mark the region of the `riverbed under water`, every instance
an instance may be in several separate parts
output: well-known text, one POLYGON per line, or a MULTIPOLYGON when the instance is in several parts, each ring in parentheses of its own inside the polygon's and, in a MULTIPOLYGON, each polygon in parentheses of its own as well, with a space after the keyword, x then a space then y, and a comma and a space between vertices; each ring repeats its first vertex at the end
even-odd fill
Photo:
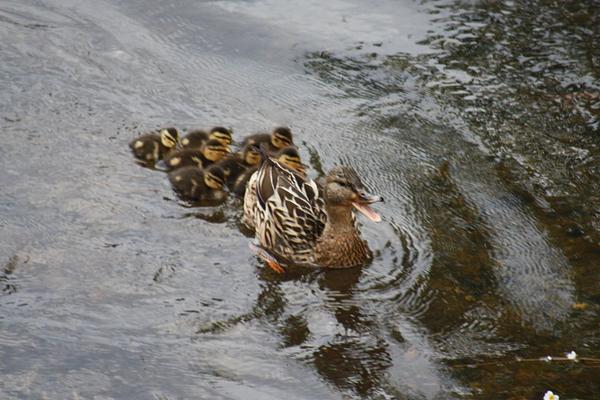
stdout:
POLYGON ((0 122, 3 153, 0 166, 0 399, 485 399, 506 398, 541 399, 548 389, 564 398, 596 398, 600 390, 600 116, 600 7, 597 2, 348 0, 290 2, 276 1, 7 0, 0 3, 0 122), (137 134, 163 126, 206 128, 215 125, 232 126, 235 138, 279 125, 291 126, 305 162, 312 165, 311 176, 340 163, 355 166, 370 190, 387 200, 376 208, 384 218, 379 225, 361 219, 362 233, 376 254, 373 263, 358 270, 272 272, 254 257, 239 226, 241 201, 233 199, 218 207, 193 207, 176 199, 163 172, 136 166, 126 145, 137 134), (543 356, 562 357, 574 349, 581 361, 539 361, 543 356))

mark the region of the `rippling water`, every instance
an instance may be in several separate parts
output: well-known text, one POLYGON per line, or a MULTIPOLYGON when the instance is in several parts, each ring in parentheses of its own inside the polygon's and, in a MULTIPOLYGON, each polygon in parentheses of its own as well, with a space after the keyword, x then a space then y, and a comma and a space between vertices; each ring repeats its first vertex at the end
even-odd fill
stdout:
POLYGON ((600 358, 600 273, 600 209, 598 120, 600 116, 600 10, 596 2, 473 2, 388 0, 285 3, 274 1, 196 1, 43 0, 0 3, 0 119, 3 148, 0 179, 0 390, 1 398, 260 399, 370 398, 374 399, 539 398, 549 389, 565 398, 592 398, 600 391, 598 362, 539 362, 537 358, 575 350, 581 357, 600 358), (378 209, 385 219, 381 224, 363 223, 362 232, 376 254, 373 264, 357 270, 272 273, 253 257, 239 228, 240 202, 234 199, 217 208, 190 207, 176 200, 163 173, 135 166, 126 144, 140 132, 161 126, 208 127, 219 124, 234 127, 234 137, 286 123, 292 127, 305 160, 326 170, 339 162, 354 166, 372 191, 387 199, 378 209))

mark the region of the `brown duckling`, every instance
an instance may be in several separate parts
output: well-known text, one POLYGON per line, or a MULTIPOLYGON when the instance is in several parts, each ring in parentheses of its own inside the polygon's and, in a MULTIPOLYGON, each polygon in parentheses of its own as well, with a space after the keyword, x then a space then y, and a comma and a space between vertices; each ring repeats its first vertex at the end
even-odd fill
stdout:
POLYGON ((184 148, 199 148, 211 139, 215 139, 227 146, 231 145, 232 141, 232 135, 231 131, 224 127, 218 126, 212 128, 209 133, 203 130, 195 130, 190 132, 181 139, 181 146, 184 148))
POLYGON ((237 180, 247 169, 256 167, 260 164, 261 156, 257 149, 252 145, 246 145, 240 153, 233 154, 219 161, 217 164, 221 166, 225 171, 227 186, 231 189, 237 180))
POLYGON ((185 149, 175 152, 167 157, 164 161, 167 170, 171 171, 180 168, 190 166, 205 168, 224 158, 224 157, 231 152, 228 146, 215 139, 210 139, 199 149, 185 149))
POLYGON ((190 166, 181 168, 168 174, 173 189, 181 199, 193 201, 220 202, 226 200, 227 194, 224 190, 225 180, 225 174, 222 168, 217 165, 209 165, 206 169, 190 166))
POLYGON ((270 134, 266 133, 261 133, 250 135, 243 139, 242 146, 253 144, 260 148, 262 143, 266 143, 266 147, 265 151, 270 155, 273 155, 282 149, 293 144, 292 131, 287 127, 276 127, 270 134))
POLYGON ((163 128, 157 132, 153 132, 141 135, 130 142, 129 146, 134 156, 139 160, 149 163, 153 163, 162 159, 167 156, 170 152, 174 150, 179 142, 179 133, 175 128, 171 127, 167 128, 163 128))
MULTIPOLYGON (((275 154, 274 158, 285 167, 289 168, 304 178, 306 177, 306 166, 302 163, 300 155, 297 148, 294 146, 287 146, 275 154)), ((240 175, 230 187, 230 190, 238 196, 243 197, 246 189, 247 183, 252 175, 258 170, 259 165, 258 164, 253 167, 249 168, 240 175)))

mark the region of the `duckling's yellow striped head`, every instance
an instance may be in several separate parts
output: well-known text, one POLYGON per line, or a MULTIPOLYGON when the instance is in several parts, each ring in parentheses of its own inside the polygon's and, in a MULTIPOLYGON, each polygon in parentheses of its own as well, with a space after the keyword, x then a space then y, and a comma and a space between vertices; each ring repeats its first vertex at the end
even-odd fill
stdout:
POLYGON ((287 167, 301 174, 302 175, 306 175, 306 166, 302 163, 298 149, 294 146, 287 146, 278 152, 276 157, 278 161, 287 167))
POLYGON ((204 182, 206 185, 208 187, 215 190, 220 190, 223 188, 225 181, 225 174, 224 169, 217 165, 211 165, 204 170, 204 182))
POLYGON ((259 164, 261 160, 261 156, 254 144, 248 144, 243 148, 242 153, 244 161, 247 165, 251 166, 255 166, 259 164))
POLYGON ((210 132, 209 137, 211 139, 215 139, 222 143, 224 145, 229 146, 232 142, 232 135, 231 131, 224 127, 219 126, 217 127, 213 127, 210 132))
POLYGON ((215 139, 211 139, 207 142, 206 142, 202 149, 202 153, 205 158, 213 162, 217 162, 230 153, 229 146, 222 144, 219 140, 215 139))
POLYGON ((287 127, 278 127, 273 130, 271 137, 271 143, 274 147, 278 149, 282 149, 293 144, 292 134, 291 130, 287 127))
POLYGON ((179 134, 176 128, 170 127, 168 128, 164 128, 159 131, 160 136, 160 140, 163 145, 168 148, 175 148, 179 141, 179 134))

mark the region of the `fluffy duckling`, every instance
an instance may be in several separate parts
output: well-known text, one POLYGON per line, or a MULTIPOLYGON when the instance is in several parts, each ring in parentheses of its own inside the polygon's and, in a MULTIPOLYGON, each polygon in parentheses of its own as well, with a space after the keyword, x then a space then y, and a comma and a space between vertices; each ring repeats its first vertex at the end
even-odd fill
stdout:
POLYGON ((134 156, 139 160, 149 163, 153 163, 162 159, 167 156, 170 152, 174 150, 179 142, 179 133, 175 128, 170 127, 162 129, 158 132, 154 132, 141 135, 130 142, 129 146, 134 156))
POLYGON ((200 148, 207 142, 211 139, 215 139, 227 146, 231 145, 232 141, 232 135, 231 131, 224 127, 218 126, 212 128, 209 133, 203 130, 195 130, 190 132, 182 138, 181 143, 182 148, 200 148))
POLYGON ((207 202, 223 202, 226 198, 227 194, 224 190, 225 180, 225 174, 222 168, 217 165, 210 165, 204 170, 200 168, 191 166, 178 169, 169 174, 169 179, 173 189, 181 199, 185 200, 207 202))
POLYGON ((306 165, 302 163, 300 155, 297 147, 292 145, 283 148, 276 153, 275 158, 282 164, 286 167, 294 171, 303 177, 306 177, 306 165))
MULTIPOLYGON (((298 149, 294 146, 287 146, 279 151, 273 158, 274 158, 285 167, 289 168, 304 178, 306 177, 306 166, 302 163, 298 149)), ((247 184, 250 178, 258 169, 259 165, 258 164, 253 167, 249 168, 240 175, 230 187, 230 190, 238 196, 243 197, 245 193, 247 184)))
POLYGON ((280 150, 293 144, 292 131, 287 127, 276 127, 270 134, 266 133, 261 133, 248 136, 242 141, 242 146, 253 144, 260 148, 262 143, 266 144, 265 151, 270 155, 275 155, 280 150))
POLYGON ((257 149, 252 145, 248 145, 243 148, 241 152, 234 154, 219 161, 217 164, 221 166, 225 171, 227 186, 231 189, 237 180, 247 169, 256 167, 260 164, 261 156, 257 149))
POLYGON ((205 168, 212 164, 213 164, 224 158, 230 151, 229 147, 216 139, 210 139, 199 149, 185 149, 175 152, 166 158, 164 161, 166 169, 170 171, 184 167, 192 166, 196 167, 205 168))

